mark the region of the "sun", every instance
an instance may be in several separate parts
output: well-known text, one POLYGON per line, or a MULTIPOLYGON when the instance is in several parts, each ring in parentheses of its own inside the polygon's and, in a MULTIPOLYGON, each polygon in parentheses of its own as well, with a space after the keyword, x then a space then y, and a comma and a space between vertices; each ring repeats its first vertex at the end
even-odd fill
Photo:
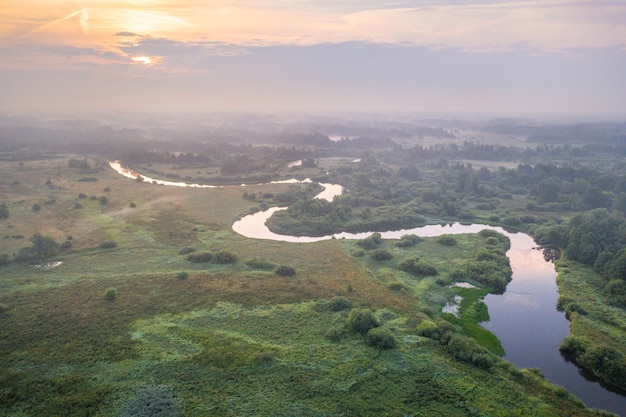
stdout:
POLYGON ((145 65, 151 65, 155 63, 155 61, 152 57, 144 56, 139 56, 137 57, 131 57, 132 61, 140 63, 142 63, 145 65))

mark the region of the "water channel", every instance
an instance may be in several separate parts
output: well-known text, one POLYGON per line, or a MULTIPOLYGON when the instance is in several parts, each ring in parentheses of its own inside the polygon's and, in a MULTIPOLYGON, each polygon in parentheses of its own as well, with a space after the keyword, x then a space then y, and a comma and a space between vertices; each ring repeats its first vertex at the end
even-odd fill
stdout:
MULTIPOLYGON (((531 237, 523 233, 510 233, 502 228, 479 224, 463 225, 457 223, 449 225, 431 225, 410 229, 381 232, 383 238, 394 239, 406 234, 414 234, 425 237, 431 237, 447 234, 476 233, 484 229, 495 230, 509 237, 512 248, 507 252, 513 273, 512 280, 508 285, 505 293, 500 295, 489 295, 485 298, 491 321, 483 323, 484 327, 493 332, 500 340, 506 352, 505 359, 521 368, 540 368, 544 376, 553 383, 562 386, 579 398, 588 406, 606 410, 626 417, 626 393, 612 391, 581 372, 573 363, 566 361, 559 351, 559 345, 569 333, 569 323, 564 313, 557 310, 558 291, 554 265, 546 260, 531 237)), ((286 208, 273 207, 267 210, 243 217, 232 225, 233 231, 250 238, 305 243, 335 238, 360 239, 370 236, 371 232, 357 233, 342 233, 318 237, 280 235, 272 232, 265 226, 265 221, 275 212, 286 208)), ((315 197, 330 200, 343 192, 341 186, 333 184, 321 184, 326 189, 315 197)), ((111 162, 111 167, 122 175, 136 179, 139 174, 123 167, 117 162, 111 162)), ((141 176, 144 181, 156 184, 197 187, 216 187, 194 184, 170 183, 141 176)), ((299 181, 289 180, 282 183, 299 181)))

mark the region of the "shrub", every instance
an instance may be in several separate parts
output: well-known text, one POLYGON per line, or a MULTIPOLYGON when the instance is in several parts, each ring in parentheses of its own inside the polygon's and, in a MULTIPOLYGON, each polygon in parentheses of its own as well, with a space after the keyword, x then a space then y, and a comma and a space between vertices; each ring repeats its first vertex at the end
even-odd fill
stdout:
POLYGON ((142 388, 135 397, 126 403, 120 414, 121 417, 178 417, 183 415, 181 405, 178 400, 174 398, 171 388, 163 386, 152 386, 142 388))
POLYGON ((590 344, 589 340, 581 336, 571 335, 566 337, 558 349, 564 354, 570 356, 575 360, 576 358, 585 353, 590 344))
POLYGON ((381 349, 393 349, 397 346, 397 342, 394 336, 389 329, 382 327, 378 327, 376 328, 372 328, 367 332, 366 337, 366 341, 367 345, 381 349))
POLYGON ((78 198, 80 199, 84 199, 88 197, 87 195, 83 193, 79 193, 78 198))
POLYGON ((75 203, 74 208, 75 209, 82 209, 83 207, 80 203, 76 202, 78 203, 75 203))
POLYGON ((191 253, 187 256, 187 260, 188 260, 194 263, 202 263, 211 262, 213 258, 213 254, 210 252, 193 252, 195 253, 191 253))
POLYGON ((185 271, 181 271, 176 274, 176 278, 180 280, 186 279, 188 277, 188 273, 185 271))
POLYGON ((110 287, 105 290, 104 297, 107 300, 111 301, 115 299, 117 295, 117 289, 112 287, 110 287))
POLYGON ((115 241, 109 240, 111 241, 106 241, 101 243, 99 246, 102 249, 108 249, 117 247, 117 243, 115 241))
POLYGON ((371 253, 370 256, 373 259, 378 261, 382 261, 389 260, 393 259, 393 255, 389 252, 385 250, 381 249, 378 249, 371 253))
POLYGON ((36 203, 32 205, 32 210, 35 212, 39 212, 41 209, 41 205, 37 203, 36 203))
POLYGON ((409 288, 403 281, 398 280, 396 281, 390 282, 387 286, 390 290, 400 292, 406 292, 410 289, 409 288))
POLYGON ((0 254, 0 266, 8 264, 10 261, 10 256, 7 254, 0 254))
POLYGON ((181 248, 178 253, 180 255, 185 255, 196 251, 196 248, 195 248, 191 246, 186 246, 182 248, 181 248))
POLYGON ((370 236, 364 239, 358 240, 356 243, 357 245, 362 247, 365 249, 373 249, 377 247, 381 244, 383 240, 382 241, 381 234, 379 233, 375 233, 370 236))
POLYGON ((367 309, 356 309, 351 311, 348 317, 347 322, 347 326, 352 332, 357 333, 364 335, 371 329, 379 326, 378 322, 371 311, 367 309))
POLYGON ((454 246, 458 243, 457 242, 455 238, 449 235, 443 235, 438 238, 437 242, 442 245, 447 246, 454 246))
POLYGON ((99 201, 101 205, 107 205, 108 203, 108 198, 106 196, 102 196, 98 198, 99 201))
POLYGON ((226 250, 222 250, 213 255, 213 261, 214 263, 223 264, 229 264, 237 262, 238 258, 237 255, 232 252, 226 250))
POLYGON ((62 243, 59 248, 61 251, 68 250, 72 247, 72 244, 69 240, 62 243))
POLYGON ((327 308, 331 311, 336 312, 350 309, 352 306, 350 302, 350 301, 343 297, 335 297, 330 300, 330 302, 327 308))
POLYGON ((414 264, 413 269, 415 273, 422 275, 437 275, 438 273, 437 269, 435 267, 428 263, 422 260, 420 260, 414 264))
POLYGON ((129 203, 129 207, 131 208, 135 208, 137 207, 135 203, 134 202, 130 202, 132 203, 129 203))
POLYGON ((281 276, 288 277, 293 276, 297 273, 293 267, 284 265, 280 265, 275 271, 275 273, 281 276))
POLYGON ((358 249, 352 252, 352 256, 357 257, 362 257, 366 254, 365 253, 362 249, 358 249))
POLYGON ((271 270, 275 268, 275 265, 267 260, 266 260, 262 258, 257 257, 250 259, 245 262, 248 266, 255 269, 266 270, 271 270))
POLYGON ((325 336, 328 340, 335 341, 335 342, 341 340, 345 334, 345 328, 341 327, 333 327, 326 332, 325 336))

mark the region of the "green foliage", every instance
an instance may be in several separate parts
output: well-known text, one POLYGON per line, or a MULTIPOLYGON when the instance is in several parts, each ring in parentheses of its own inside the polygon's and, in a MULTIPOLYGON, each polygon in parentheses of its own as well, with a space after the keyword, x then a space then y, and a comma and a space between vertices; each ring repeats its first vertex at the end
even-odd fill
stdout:
POLYGON ((126 403, 120 413, 120 417, 177 417, 183 415, 183 410, 180 401, 175 398, 170 387, 164 386, 148 386, 143 388, 131 399, 126 403))
POLYGON ((188 273, 185 271, 181 271, 177 273, 176 274, 176 278, 180 280, 183 280, 187 278, 188 277, 188 273))
POLYGON ((284 277, 288 277, 295 276, 296 272, 294 268, 290 266, 285 265, 281 265, 276 268, 275 272, 276 274, 284 277))
POLYGON ((330 301, 328 307, 329 310, 335 312, 343 311, 344 310, 348 310, 352 308, 352 305, 349 300, 344 297, 333 297, 330 301))
POLYGON ((37 203, 36 203, 32 205, 32 210, 35 212, 39 212, 41 209, 41 205, 37 203))
POLYGON ((106 196, 102 196, 98 198, 98 199, 101 205, 106 206, 108 203, 108 198, 106 196))
POLYGON ((453 236, 449 235, 441 235, 437 240, 438 243, 445 246, 455 246, 457 243, 456 239, 453 236))
POLYGON ((1 254, 0 255, 0 266, 10 263, 11 259, 9 255, 5 253, 1 254))
POLYGON ((495 361, 486 349, 479 345, 475 340, 458 334, 452 334, 446 345, 446 350, 456 358, 464 362, 471 363, 478 367, 485 369, 489 369, 494 365, 495 361))
POLYGON ((361 249, 357 249, 352 252, 352 256, 356 257, 358 257, 356 258, 365 256, 365 251, 361 249))
POLYGON ((384 261, 393 259, 393 255, 388 251, 383 249, 378 249, 370 253, 370 258, 371 258, 378 261, 384 261))
POLYGON ((403 271, 419 275, 429 276, 433 276, 438 274, 438 270, 434 266, 423 260, 416 257, 412 258, 408 258, 404 259, 398 264, 398 268, 403 271))
POLYGON ((396 280, 387 284, 387 288, 388 288, 393 291, 400 292, 407 292, 411 289, 410 288, 405 282, 400 280, 396 280))
POLYGON ((345 327, 332 327, 325 333, 325 337, 329 340, 334 342, 338 342, 339 341, 346 335, 346 331, 345 327))
POLYGON ((9 311, 10 308, 8 304, 4 303, 0 303, 0 314, 2 314, 8 311, 9 311))
POLYGON ((275 268, 277 266, 264 258, 256 257, 245 261, 245 264, 250 267, 254 269, 263 270, 271 270, 275 268))
POLYGON ((366 334, 366 345, 374 347, 381 349, 393 349, 397 347, 397 341, 395 337, 392 332, 388 329, 384 327, 376 327, 370 329, 366 334))
POLYGON ((229 264, 237 262, 238 258, 236 254, 227 250, 221 250, 213 255, 213 262, 219 264, 229 264))
POLYGON ((357 240, 356 244, 361 247, 365 249, 376 249, 382 242, 383 241, 381 237, 380 233, 375 233, 370 236, 366 238, 358 240, 357 240))
POLYGON ((379 326, 378 322, 374 316, 371 310, 367 309, 353 309, 350 313, 347 319, 346 326, 350 331, 364 335, 371 329, 379 326))
POLYGON ((98 246, 102 249, 109 249, 117 247, 117 243, 115 241, 111 240, 103 242, 98 246))
POLYGON ((559 347, 560 351, 569 356, 575 360, 583 354, 585 353, 590 344, 589 340, 582 336, 571 335, 567 336, 559 347))
POLYGON ((15 258, 17 261, 38 260, 48 258, 56 255, 59 250, 59 244, 52 238, 35 233, 30 239, 32 246, 23 248, 21 248, 15 258))
POLYGON ((398 247, 411 247, 422 241, 422 240, 419 236, 412 234, 410 235, 404 235, 394 244, 398 247))
POLYGON ((117 289, 112 287, 107 287, 104 293, 104 297, 105 299, 110 301, 114 300, 117 296, 117 289))
POLYGON ((188 254, 187 258, 190 262, 197 263, 204 263, 211 262, 213 259, 213 253, 209 252, 195 252, 188 254))

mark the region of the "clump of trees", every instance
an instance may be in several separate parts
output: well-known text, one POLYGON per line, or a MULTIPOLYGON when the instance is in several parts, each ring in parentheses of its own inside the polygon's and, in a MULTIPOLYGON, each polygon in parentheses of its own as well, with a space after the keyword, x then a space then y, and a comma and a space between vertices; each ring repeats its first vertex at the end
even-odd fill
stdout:
MULTIPOLYGON (((237 262, 238 258, 236 254, 230 251, 226 250, 221 250, 215 253, 205 251, 199 252, 192 252, 187 255, 187 260, 194 263, 205 263, 212 262, 218 264, 228 264, 237 262)), ((185 249, 183 252, 188 253, 185 249)))
POLYGON ((59 243, 52 238, 51 237, 43 236, 39 233, 35 233, 30 239, 32 246, 21 248, 15 256, 15 261, 23 261, 38 260, 52 257, 58 254, 60 247, 59 243))
POLYGON ((561 351, 579 365, 588 370, 598 377, 616 386, 622 387, 626 386, 626 358, 619 352, 607 346, 592 344, 587 338, 580 336, 573 335, 567 337, 560 346, 561 351))
POLYGON ((480 248, 475 252, 472 259, 455 265, 450 273, 450 278, 459 281, 475 281, 492 288, 495 293, 503 293, 512 277, 512 272, 509 261, 505 251, 510 245, 509 239, 505 236, 493 231, 482 233, 480 234, 485 240, 489 240, 490 244, 480 248), (501 235, 497 237, 494 233, 501 235))
POLYGON ((411 258, 406 258, 399 262, 398 267, 401 270, 418 275, 422 275, 426 276, 437 275, 438 271, 434 266, 427 262, 417 257, 413 257, 411 258))

